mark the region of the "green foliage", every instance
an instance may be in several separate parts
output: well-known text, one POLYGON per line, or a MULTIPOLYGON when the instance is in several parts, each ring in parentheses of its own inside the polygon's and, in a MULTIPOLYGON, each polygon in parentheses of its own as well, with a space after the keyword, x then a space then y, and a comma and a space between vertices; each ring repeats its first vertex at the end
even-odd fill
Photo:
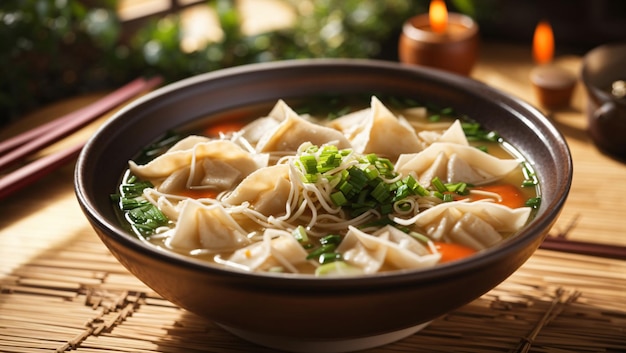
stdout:
POLYGON ((122 38, 124 28, 115 11, 117 0, 103 0, 95 2, 84 0, 2 0, 0 10, 0 125, 39 105, 71 95, 96 89, 113 87, 140 75, 159 74, 170 82, 201 73, 243 64, 287 59, 327 57, 367 58, 380 56, 385 43, 394 42, 404 20, 416 13, 426 11, 427 0, 341 0, 284 0, 299 18, 291 28, 249 36, 241 32, 241 19, 233 0, 213 0, 206 3, 215 9, 224 35, 222 41, 209 43, 193 52, 184 52, 181 47, 181 18, 175 14, 149 22, 130 38, 122 38))
POLYGON ((101 7, 88 8, 76 0, 3 0, 0 7, 0 124, 44 102, 60 98, 68 94, 76 93, 84 89, 89 82, 99 82, 98 75, 103 75, 94 64, 102 60, 102 53, 109 49, 118 39, 120 25, 114 10, 116 1, 100 1, 101 7))

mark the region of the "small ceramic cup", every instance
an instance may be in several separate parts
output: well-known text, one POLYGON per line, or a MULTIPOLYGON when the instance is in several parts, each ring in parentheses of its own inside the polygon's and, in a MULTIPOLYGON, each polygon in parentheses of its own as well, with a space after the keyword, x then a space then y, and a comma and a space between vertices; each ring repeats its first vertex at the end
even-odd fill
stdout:
POLYGON ((626 79, 626 43, 616 43, 599 46, 586 54, 583 60, 581 76, 588 98, 587 108, 588 124, 588 132, 593 141, 601 150, 622 160, 626 160, 626 97, 623 86, 626 79))
POLYGON ((536 67, 531 72, 531 82, 537 96, 539 103, 544 107, 550 109, 559 109, 569 106, 573 92, 577 82, 577 78, 575 74, 553 64, 549 64, 536 67))
POLYGON ((398 46, 399 60, 404 63, 427 66, 452 72, 463 75, 469 75, 477 59, 478 53, 478 25, 470 17, 455 13, 448 13, 448 32, 441 34, 431 31, 428 14, 417 15, 409 19, 404 23, 398 46))

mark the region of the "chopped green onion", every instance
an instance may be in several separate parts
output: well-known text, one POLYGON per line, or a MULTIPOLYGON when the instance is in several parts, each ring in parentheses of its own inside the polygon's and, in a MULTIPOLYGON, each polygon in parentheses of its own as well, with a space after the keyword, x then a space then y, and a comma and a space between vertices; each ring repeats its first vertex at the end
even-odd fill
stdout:
POLYGON ((326 244, 317 248, 309 253, 306 258, 308 260, 315 259, 322 255, 324 253, 332 252, 336 249, 336 244, 326 244))
POLYGON ((433 115, 428 116, 428 120, 431 122, 439 122, 441 120, 441 116, 437 114, 433 114, 433 115))
POLYGON ((460 183, 451 183, 445 184, 446 189, 450 192, 456 193, 460 195, 465 195, 469 193, 469 191, 467 188, 467 184, 463 182, 458 182, 460 183))
POLYGON ((393 205, 391 204, 384 204, 380 206, 380 210, 381 214, 385 215, 391 213, 393 210, 393 205))
MULTIPOLYGON (((183 136, 179 134, 172 131, 168 131, 161 139, 153 143, 142 150, 139 156, 135 161, 139 164, 144 164, 150 161, 156 157, 164 153, 172 146, 183 138, 183 136)), ((129 180, 128 183, 135 183, 129 180)))
POLYGON ((301 243, 307 243, 309 240, 308 235, 305 228, 302 226, 297 226, 292 232, 292 234, 297 241, 301 243))
POLYGON ((364 169, 364 171, 366 175, 369 180, 373 180, 380 176, 380 174, 379 170, 372 166, 368 166, 370 167, 364 169))
POLYGON ((315 274, 317 276, 324 276, 339 275, 343 276, 348 275, 354 275, 363 274, 362 270, 358 267, 350 265, 344 261, 334 261, 329 263, 323 264, 316 269, 315 274))
POLYGON ((300 155, 300 160, 307 174, 316 174, 317 172, 317 160, 315 156, 313 155, 302 155, 301 157, 300 155))
POLYGON ((446 107, 446 108, 441 109, 440 114, 449 116, 454 114, 454 108, 450 107, 446 107))
POLYGON ((354 187, 351 183, 347 181, 343 181, 342 183, 341 181, 337 188, 340 192, 347 196, 351 195, 351 194, 353 191, 354 187))
POLYGON ((431 183, 439 193, 443 193, 448 191, 447 187, 444 184, 438 177, 434 177, 431 181, 431 183))
POLYGON ((526 206, 535 209, 539 208, 539 207, 541 203, 541 197, 535 197, 527 200, 525 203, 526 206))
POLYGON ((347 204, 348 202, 343 192, 342 191, 339 191, 332 193, 330 196, 331 201, 337 206, 343 206, 347 204))
POLYGON ((120 186, 120 193, 123 198, 132 198, 137 197, 142 195, 145 188, 149 188, 154 187, 152 183, 148 181, 138 181, 134 183, 125 183, 120 186))
POLYGON ((145 199, 141 198, 125 198, 125 197, 119 199, 119 204, 121 209, 124 210, 129 210, 145 205, 149 203, 150 202, 145 199))
POLYGON ((357 167, 352 167, 347 170, 349 171, 348 172, 350 177, 349 181, 351 185, 352 185, 356 188, 357 192, 361 190, 368 183, 369 179, 366 173, 361 169, 357 167))
POLYGON ((119 207, 134 233, 139 236, 148 237, 153 234, 157 227, 168 225, 169 220, 159 209, 143 197, 143 190, 154 186, 148 181, 142 181, 133 175, 128 175, 122 184, 119 188, 119 194, 111 194, 111 199, 117 202, 119 207))
POLYGON ((148 204, 143 206, 131 209, 126 214, 130 223, 138 229, 142 235, 151 235, 152 233, 157 227, 166 225, 169 221, 157 207, 151 204, 148 204))
POLYGON ((532 187, 537 185, 538 184, 538 180, 536 174, 526 162, 522 162, 522 171, 524 175, 525 179, 522 182, 521 186, 524 187, 532 187))
POLYGON ((383 182, 379 182, 371 193, 371 196, 375 199, 380 203, 384 203, 388 200, 390 196, 390 192, 387 184, 383 182))
POLYGON ((325 264, 337 261, 342 260, 342 255, 339 253, 333 252, 329 252, 327 253, 323 253, 320 255, 318 260, 320 264, 325 264))
POLYGON ((395 191, 395 195, 393 198, 392 202, 398 201, 403 199, 409 196, 411 192, 411 190, 409 186, 405 184, 400 184, 395 191))
POLYGON ((323 237, 319 239, 320 243, 320 244, 324 245, 329 244, 333 244, 338 245, 341 241, 342 239, 340 235, 333 234, 329 234, 329 235, 323 237))
POLYGON ((497 132, 484 130, 479 123, 473 122, 465 122, 461 124, 464 132, 466 136, 469 141, 479 141, 498 142, 501 137, 497 132))

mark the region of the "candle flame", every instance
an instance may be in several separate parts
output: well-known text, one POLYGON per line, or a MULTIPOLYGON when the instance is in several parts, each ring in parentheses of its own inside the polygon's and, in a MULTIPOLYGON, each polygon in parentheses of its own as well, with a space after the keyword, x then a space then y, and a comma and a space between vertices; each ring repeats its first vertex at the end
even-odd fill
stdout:
POLYGON ((553 57, 554 53, 554 38, 552 28, 550 24, 546 21, 540 21, 536 27, 533 39, 533 58, 537 64, 545 64, 551 61, 553 57))
POLYGON ((447 9, 444 0, 432 0, 430 4, 429 11, 430 28, 436 33, 445 33, 447 29, 448 15, 447 9))

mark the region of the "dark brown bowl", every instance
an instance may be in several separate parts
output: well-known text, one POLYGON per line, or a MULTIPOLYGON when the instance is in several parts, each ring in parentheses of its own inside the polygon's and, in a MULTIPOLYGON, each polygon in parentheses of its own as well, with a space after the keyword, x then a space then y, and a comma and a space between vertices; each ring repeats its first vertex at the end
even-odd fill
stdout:
POLYGON ((233 333, 251 341, 278 348, 299 351, 346 351, 366 348, 398 340, 417 331, 422 325, 481 296, 511 275, 534 253, 557 218, 569 191, 572 175, 572 162, 568 146, 559 131, 535 108, 476 81, 457 75, 389 62, 341 59, 317 59, 250 65, 203 74, 164 87, 128 105, 107 122, 88 142, 78 160, 75 174, 76 194, 83 211, 104 243, 122 264, 139 279, 167 299, 183 308, 210 319, 233 333), (520 233, 497 246, 472 257, 425 270, 403 271, 356 278, 313 278, 236 272, 174 254, 156 250, 127 233, 118 222, 109 195, 114 192, 128 161, 141 149, 169 129, 176 128, 208 115, 251 104, 328 93, 383 93, 416 98, 420 101, 452 107, 500 134, 523 153, 536 170, 542 187, 542 204, 536 216, 520 233))

